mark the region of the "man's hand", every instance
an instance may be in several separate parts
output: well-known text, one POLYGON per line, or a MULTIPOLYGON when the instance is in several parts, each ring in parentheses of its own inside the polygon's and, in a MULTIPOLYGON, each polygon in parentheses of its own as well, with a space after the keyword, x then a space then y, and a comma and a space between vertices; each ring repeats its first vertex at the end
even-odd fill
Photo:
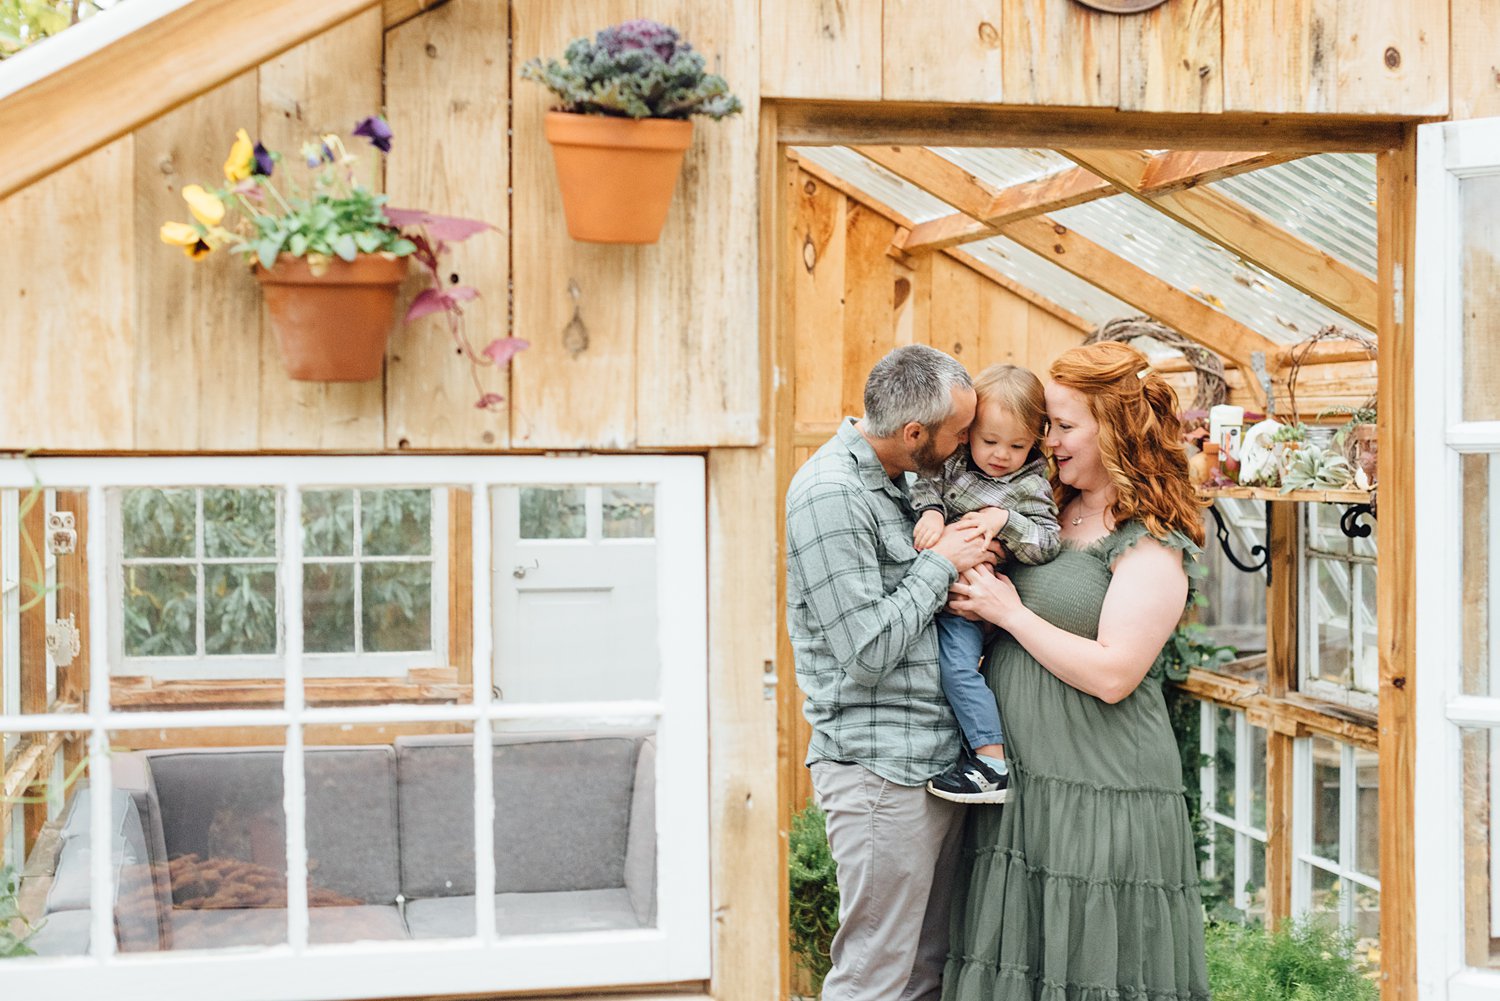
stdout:
POLYGON ((968 512, 959 519, 960 524, 972 524, 981 528, 984 532, 987 541, 994 539, 1008 522, 1010 513, 1008 509, 997 507, 987 507, 974 511, 968 512))
POLYGON ((943 513, 935 508, 924 511, 918 520, 913 533, 914 547, 919 551, 931 548, 936 544, 943 532, 944 522, 943 513))
POLYGON ((989 542, 984 537, 982 530, 974 525, 955 524, 946 526, 937 542, 931 547, 933 551, 945 557, 962 573, 982 562, 992 561, 996 557, 988 549, 989 542))

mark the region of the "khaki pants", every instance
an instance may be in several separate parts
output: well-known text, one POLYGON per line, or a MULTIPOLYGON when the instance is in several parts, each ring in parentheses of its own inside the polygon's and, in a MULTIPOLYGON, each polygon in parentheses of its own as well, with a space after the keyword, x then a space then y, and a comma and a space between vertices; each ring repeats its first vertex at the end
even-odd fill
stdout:
POLYGON ((923 786, 904 786, 885 780, 859 765, 816 762, 810 767, 818 805, 827 815, 828 837, 840 889, 840 926, 831 945, 832 968, 823 985, 822 1001, 936 1001, 940 994, 941 976, 947 953, 951 890, 957 863, 963 806, 931 796, 923 786))

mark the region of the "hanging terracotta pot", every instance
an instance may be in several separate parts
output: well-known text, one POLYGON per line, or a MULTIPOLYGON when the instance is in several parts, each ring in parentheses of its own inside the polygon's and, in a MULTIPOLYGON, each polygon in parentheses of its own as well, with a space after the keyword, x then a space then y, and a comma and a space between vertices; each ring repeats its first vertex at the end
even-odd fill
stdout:
POLYGON ((666 218, 684 154, 692 139, 693 123, 689 120, 663 119, 630 119, 549 111, 545 123, 545 135, 551 143, 570 235, 577 240, 602 243, 647 244, 656 242, 666 218))
POLYGON ((321 274, 313 274, 306 259, 283 254, 269 271, 256 264, 253 271, 262 286, 286 372, 294 380, 329 382, 371 381, 381 376, 387 340, 394 323, 396 298, 408 270, 408 259, 362 254, 350 263, 335 257, 321 274))

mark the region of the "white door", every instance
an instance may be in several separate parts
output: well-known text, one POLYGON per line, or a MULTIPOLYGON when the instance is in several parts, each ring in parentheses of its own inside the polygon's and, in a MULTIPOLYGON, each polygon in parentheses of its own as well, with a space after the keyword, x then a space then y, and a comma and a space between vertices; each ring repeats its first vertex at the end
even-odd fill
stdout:
POLYGON ((1422 999, 1500 997, 1500 759, 1500 637, 1491 638, 1500 622, 1500 119, 1426 125, 1419 130, 1416 277, 1415 355, 1416 575, 1417 654, 1415 831, 1418 988, 1422 999))
POLYGON ((534 702, 653 699, 659 694, 659 661, 655 484, 627 484, 497 487, 494 503, 495 684, 502 700, 534 702))

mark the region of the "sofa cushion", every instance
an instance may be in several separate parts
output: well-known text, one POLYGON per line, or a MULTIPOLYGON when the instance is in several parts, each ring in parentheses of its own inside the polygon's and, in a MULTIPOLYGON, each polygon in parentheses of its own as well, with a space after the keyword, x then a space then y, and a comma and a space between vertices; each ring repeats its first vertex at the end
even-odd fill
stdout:
MULTIPOLYGON (((158 750, 147 754, 161 809, 166 851, 170 860, 185 856, 250 862, 285 874, 285 820, 283 810, 282 750, 278 748, 158 750)), ((399 892, 399 866, 397 856, 394 750, 387 746, 306 748, 305 763, 308 865, 312 886, 369 904, 393 904, 399 892)), ((174 900, 185 902, 180 888, 174 887, 174 900)))
MULTIPOLYGON (((283 908, 220 909, 192 909, 178 908, 173 911, 174 949, 201 949, 284 943, 287 939, 287 911, 283 908)), ((347 907, 322 907, 309 909, 309 943, 330 944, 369 940, 403 940, 409 937, 396 905, 363 905, 347 907)))
MULTIPOLYGON (((623 888, 625 855, 640 733, 501 733, 494 737, 493 768, 496 887, 499 892, 540 892, 623 888)), ((473 742, 467 735, 397 737, 402 889, 407 899, 474 894, 473 803, 473 742)))
POLYGON ((636 766, 624 871, 624 882, 637 918, 642 927, 655 925, 657 854, 655 791, 656 743, 653 735, 642 742, 636 766))
MULTIPOLYGON (((117 941, 121 951, 154 951, 163 947, 163 915, 156 892, 147 841, 134 796, 116 789, 111 794, 111 831, 109 837, 111 857, 112 893, 117 941)), ((46 913, 89 912, 92 857, 91 826, 90 796, 85 783, 77 791, 62 829, 62 843, 53 880, 46 902, 46 913)))
POLYGON ((91 940, 90 914, 89 910, 68 910, 47 914, 34 934, 26 943, 38 956, 81 956, 86 954, 91 940))
MULTIPOLYGON (((503 893, 495 895, 496 929, 500 935, 517 935, 625 929, 640 927, 628 894, 623 888, 557 892, 503 893)), ((471 895, 411 900, 406 903, 406 921, 414 939, 471 937, 475 932, 475 898, 471 895)))

